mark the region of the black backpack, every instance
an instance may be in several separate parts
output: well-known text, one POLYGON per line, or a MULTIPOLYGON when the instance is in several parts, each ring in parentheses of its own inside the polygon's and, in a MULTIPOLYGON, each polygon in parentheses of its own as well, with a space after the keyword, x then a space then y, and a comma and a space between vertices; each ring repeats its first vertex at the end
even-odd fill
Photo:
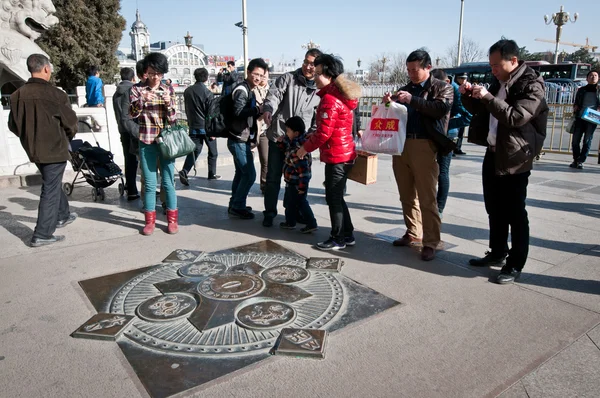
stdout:
POLYGON ((242 85, 238 85, 231 93, 217 97, 215 96, 211 102, 209 112, 205 119, 205 129, 208 137, 214 137, 227 138, 231 136, 229 133, 231 131, 235 132, 236 129, 233 124, 235 116, 234 114, 233 97, 234 92, 238 89, 243 89, 247 91, 246 87, 242 85))

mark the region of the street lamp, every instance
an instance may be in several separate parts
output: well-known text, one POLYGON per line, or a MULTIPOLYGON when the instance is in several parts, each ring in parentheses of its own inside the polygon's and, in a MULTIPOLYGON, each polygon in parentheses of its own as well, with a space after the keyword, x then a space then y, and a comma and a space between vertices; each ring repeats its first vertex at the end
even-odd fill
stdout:
POLYGON ((459 67, 461 63, 462 43, 462 32, 463 26, 464 6, 464 0, 461 0, 461 10, 460 14, 459 31, 458 46, 457 63, 455 66, 459 67))
POLYGON ((382 84, 385 83, 385 65, 388 60, 385 56, 381 59, 382 65, 382 84))
POLYGON ((441 59, 440 59, 439 55, 436 59, 436 67, 438 67, 441 59))
POLYGON ((237 28, 238 27, 242 29, 243 40, 244 62, 244 74, 245 78, 247 77, 248 57, 248 44, 247 33, 248 29, 247 25, 246 6, 246 0, 242 0, 242 21, 234 24, 237 28))
POLYGON ((320 48, 320 45, 315 43, 311 40, 308 40, 310 41, 306 44, 304 44, 301 46, 302 48, 307 50, 307 51, 312 49, 316 49, 320 48))
POLYGON ((360 57, 357 61, 357 67, 360 68, 361 64, 361 62, 360 57))
POLYGON ((554 56, 554 64, 558 63, 559 49, 560 40, 562 32, 562 26, 566 24, 570 21, 574 24, 578 18, 578 13, 574 13, 573 17, 571 20, 569 13, 563 10, 563 6, 561 4, 559 13, 553 13, 551 17, 547 15, 544 16, 544 20, 547 26, 548 25, 552 24, 556 25, 556 46, 554 56))
POLYGON ((194 84, 193 83, 193 78, 192 65, 193 65, 191 52, 192 42, 193 36, 191 36, 189 31, 188 31, 186 36, 184 36, 185 45, 187 46, 188 50, 188 60, 190 75, 190 85, 194 84))

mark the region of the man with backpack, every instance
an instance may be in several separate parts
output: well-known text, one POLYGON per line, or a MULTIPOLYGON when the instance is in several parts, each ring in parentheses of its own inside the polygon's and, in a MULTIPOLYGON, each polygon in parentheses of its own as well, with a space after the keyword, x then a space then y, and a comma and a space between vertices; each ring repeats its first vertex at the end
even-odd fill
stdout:
POLYGON ((188 88, 184 91, 185 110, 190 131, 190 137, 196 145, 195 151, 187 155, 183 168, 179 173, 180 182, 185 186, 189 186, 188 174, 194 165, 197 158, 202 151, 203 143, 206 143, 208 150, 208 180, 217 180, 221 178, 216 172, 216 166, 218 154, 216 138, 207 136, 205 125, 205 120, 209 113, 215 95, 205 86, 209 75, 207 68, 198 68, 194 72, 196 83, 188 88))
MULTIPOLYGON (((235 166, 235 173, 232 185, 232 194, 229 204, 228 213, 242 219, 253 219, 255 214, 246 206, 246 200, 249 192, 256 179, 256 172, 253 159, 251 143, 256 142, 257 136, 256 120, 262 112, 262 106, 257 106, 255 96, 252 90, 262 81, 269 67, 261 57, 250 61, 247 71, 247 78, 233 89, 231 96, 232 104, 232 113, 227 122, 228 137, 227 146, 233 157, 235 166)), ((228 101, 227 95, 222 101, 228 101)))
POLYGON ((323 53, 317 49, 311 49, 306 52, 302 67, 293 72, 286 73, 279 77, 271 88, 264 104, 264 113, 263 118, 269 127, 266 134, 269 140, 267 173, 264 194, 264 213, 263 226, 271 227, 277 214, 277 207, 285 155, 278 145, 278 141, 282 140, 286 133, 285 123, 290 117, 297 116, 301 117, 306 126, 311 126, 307 129, 309 134, 315 130, 316 124, 315 112, 321 98, 316 95, 317 89, 315 82, 315 69, 314 62, 317 57, 323 53))

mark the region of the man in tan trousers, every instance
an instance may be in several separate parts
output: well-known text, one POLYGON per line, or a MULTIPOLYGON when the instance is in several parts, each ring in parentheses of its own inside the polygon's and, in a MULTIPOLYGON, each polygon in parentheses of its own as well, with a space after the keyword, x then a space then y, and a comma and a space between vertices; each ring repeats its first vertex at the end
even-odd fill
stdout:
POLYGON ((453 100, 453 90, 450 85, 431 76, 431 58, 426 51, 416 50, 409 55, 406 62, 408 72, 411 82, 394 96, 389 93, 384 96, 384 102, 394 100, 408 107, 407 137, 402 155, 393 157, 393 169, 398 188, 407 230, 404 236, 394 241, 393 246, 410 246, 422 244, 421 259, 428 262, 435 258, 435 251, 440 243, 441 220, 437 206, 437 187, 439 168, 436 160, 438 151, 446 155, 455 149, 455 144, 446 135, 450 112, 453 100))

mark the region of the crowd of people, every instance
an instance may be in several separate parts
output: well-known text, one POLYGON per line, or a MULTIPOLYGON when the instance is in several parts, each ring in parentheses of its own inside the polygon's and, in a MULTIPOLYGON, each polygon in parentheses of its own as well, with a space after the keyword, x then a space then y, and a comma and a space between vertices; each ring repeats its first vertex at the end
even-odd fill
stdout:
MULTIPOLYGON (((468 142, 487 147, 482 169, 483 193, 490 228, 489 250, 484 257, 470 260, 472 266, 503 266, 496 283, 505 284, 518 279, 527 259, 529 244, 529 225, 526 207, 527 186, 534 158, 540 154, 545 137, 549 109, 544 98, 544 83, 537 73, 518 59, 519 48, 514 41, 502 39, 489 48, 489 61, 496 81, 488 88, 468 83, 466 76, 449 77, 441 70, 433 70, 430 55, 424 50, 415 50, 405 59, 410 83, 393 93, 386 93, 381 102, 397 101, 407 107, 406 140, 402 154, 393 156, 393 167, 407 232, 393 242, 394 246, 421 247, 421 260, 431 262, 442 247, 441 236, 442 217, 449 189, 449 169, 452 156, 464 154, 461 147, 465 127, 469 126, 468 142), (509 231, 512 244, 508 246, 509 231)), ((282 177, 285 183, 284 200, 285 220, 279 223, 280 228, 293 229, 302 223, 301 233, 310 233, 319 228, 307 198, 310 189, 313 163, 311 153, 318 150, 320 161, 325 164, 325 194, 330 216, 331 229, 329 238, 315 245, 320 250, 337 250, 357 244, 350 209, 344 199, 347 180, 357 156, 355 143, 361 127, 355 113, 361 93, 360 85, 344 76, 341 59, 316 49, 307 50, 300 69, 280 75, 269 88, 267 63, 259 58, 249 61, 246 79, 239 82, 232 64, 217 77, 223 82, 222 96, 231 96, 231 118, 228 122, 227 146, 234 160, 235 168, 227 214, 244 220, 254 219, 256 213, 246 203, 249 191, 257 179, 252 150, 257 147, 261 165, 259 184, 264 196, 263 227, 272 227, 277 214, 282 177)), ((141 194, 145 218, 144 235, 153 234, 156 223, 156 186, 159 173, 163 207, 167 216, 167 233, 178 233, 178 211, 173 160, 164 158, 158 149, 157 138, 163 128, 176 122, 174 89, 160 81, 169 70, 166 56, 152 52, 137 64, 137 85, 131 70, 123 69, 119 86, 113 100, 125 157, 126 188, 129 200, 137 200, 141 194), (141 169, 142 192, 136 189, 138 163, 141 169)), ((53 243, 64 238, 53 235, 55 228, 64 226, 76 219, 59 187, 68 155, 68 141, 77 132, 76 119, 63 93, 48 83, 51 71, 47 57, 33 54, 27 61, 33 78, 11 98, 10 129, 19 135, 32 162, 36 162, 44 179, 38 221, 31 244, 35 246, 53 243), (33 118, 57 109, 63 119, 55 121, 57 129, 41 129, 33 118), (59 151, 45 153, 38 137, 47 137, 59 151), (41 90, 54 101, 42 106, 34 97, 41 90)), ((194 73, 196 82, 185 90, 184 97, 189 133, 196 147, 187 157, 178 177, 182 185, 189 185, 189 174, 205 143, 208 148, 208 180, 220 179, 216 169, 217 149, 215 137, 208 134, 206 121, 217 100, 208 85, 208 70, 199 67, 194 73)), ((595 125, 579 119, 583 108, 600 106, 598 72, 588 74, 588 85, 578 91, 575 106, 578 119, 575 125, 574 168, 585 160, 595 125), (575 149, 582 137, 584 141, 583 150, 575 149)), ((96 87, 97 70, 90 69, 90 86, 96 87)))

